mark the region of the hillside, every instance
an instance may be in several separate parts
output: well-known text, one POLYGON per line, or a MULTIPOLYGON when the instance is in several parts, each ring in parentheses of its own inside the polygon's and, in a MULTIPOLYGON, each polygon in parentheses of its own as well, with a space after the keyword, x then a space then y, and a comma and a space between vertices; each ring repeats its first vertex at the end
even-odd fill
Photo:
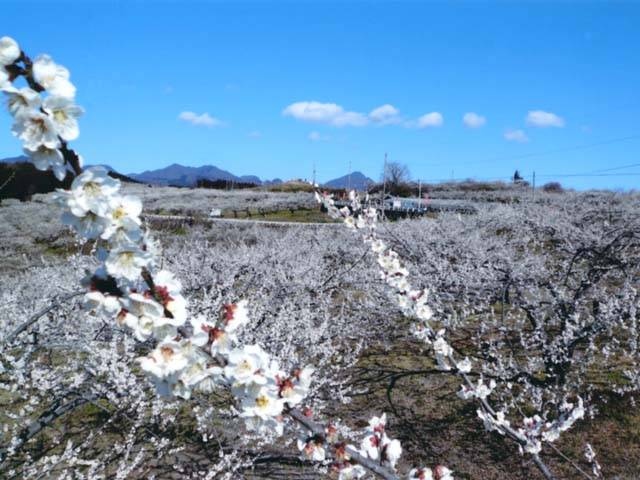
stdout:
POLYGON ((362 191, 367 189, 371 185, 375 184, 374 180, 364 175, 362 172, 357 171, 329 181, 324 184, 325 187, 336 188, 353 189, 362 191))

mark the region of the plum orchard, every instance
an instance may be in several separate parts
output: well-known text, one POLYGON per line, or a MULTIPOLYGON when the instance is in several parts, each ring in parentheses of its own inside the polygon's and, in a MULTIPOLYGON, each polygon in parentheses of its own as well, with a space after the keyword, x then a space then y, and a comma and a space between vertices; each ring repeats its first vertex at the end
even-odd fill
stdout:
MULTIPOLYGON (((34 477, 80 467, 87 478, 104 476, 104 461, 69 443, 62 453, 33 463, 23 451, 25 444, 58 418, 81 404, 105 398, 116 405, 126 405, 122 414, 137 419, 152 415, 165 427, 177 418, 163 412, 163 397, 190 400, 199 425, 230 418, 241 418, 249 435, 252 431, 258 445, 266 445, 274 437, 296 438, 301 457, 340 478, 359 478, 371 473, 383 478, 448 479, 454 474, 443 465, 409 469, 404 475, 395 470, 402 451, 400 441, 388 437, 385 414, 371 419, 368 428, 359 434, 350 431, 338 418, 320 422, 312 412, 314 385, 325 385, 329 361, 313 366, 291 361, 295 354, 278 357, 256 343, 248 343, 253 305, 237 297, 215 314, 198 312, 183 294, 182 282, 164 267, 160 247, 141 220, 142 204, 138 198, 120 194, 120 184, 100 168, 82 169, 82 159, 67 144, 79 136, 77 119, 83 111, 74 103, 75 90, 67 70, 43 54, 32 62, 11 38, 0 38, 0 88, 5 92, 14 122, 13 133, 22 141, 26 153, 38 169, 51 170, 58 178, 73 175, 71 190, 57 193, 57 201, 64 208, 63 221, 74 228, 79 237, 92 243, 98 265, 83 279, 85 309, 94 313, 103 326, 93 340, 106 329, 113 338, 98 350, 88 342, 86 365, 71 363, 41 372, 29 364, 36 349, 33 341, 2 352, 2 373, 10 378, 5 387, 11 392, 27 387, 69 398, 67 402, 55 402, 26 427, 18 421, 39 410, 42 394, 27 398, 12 426, 5 425, 0 461, 6 462, 25 454, 28 467, 10 470, 9 475, 34 477), (134 361, 155 387, 159 399, 149 399, 134 370, 127 366, 134 361), (218 398, 218 404, 207 405, 208 398, 218 398), (110 324, 124 327, 110 331, 110 324), (21 78, 27 86, 15 86, 21 78)), ((512 315, 503 307, 501 316, 493 315, 479 329, 496 329, 489 342, 482 340, 475 355, 459 355, 449 337, 460 324, 447 315, 434 315, 434 311, 445 312, 439 292, 452 288, 425 277, 434 292, 412 286, 408 270, 398 253, 378 236, 377 213, 353 194, 351 209, 336 210, 330 197, 317 196, 331 214, 359 233, 375 257, 381 274, 399 311, 415 322, 411 330, 434 359, 440 372, 460 378, 459 398, 477 403, 477 414, 487 430, 497 432, 531 458, 544 477, 554 478, 539 453, 585 415, 585 402, 590 392, 580 380, 588 366, 606 357, 631 360, 621 392, 638 388, 637 353, 637 291, 630 275, 612 278, 611 271, 637 270, 637 263, 623 256, 638 243, 634 231, 622 230, 611 243, 583 250, 573 258, 560 286, 537 277, 533 296, 525 293, 529 285, 514 271, 503 271, 504 296, 514 296, 523 315, 512 315), (535 354, 524 360, 505 347, 517 331, 517 344, 535 354), (594 298, 593 291, 602 281, 606 283, 597 295, 609 298, 594 298)), ((220 474, 230 476, 261 458, 256 453, 242 454, 220 445, 214 459, 190 472, 211 478, 220 474)), ((123 478, 146 462, 143 452, 133 450, 136 429, 115 451, 121 458, 117 474, 123 478)), ((157 455, 172 453, 171 439, 149 432, 157 455)), ((38 319, 29 319, 6 337, 5 344, 11 344, 38 319)), ((601 473, 592 448, 587 444, 587 458, 596 477, 601 473)), ((471 315, 487 314, 470 304, 471 315)), ((286 335, 302 337, 305 333, 293 330, 286 335)), ((485 271, 489 281, 496 271, 485 271)), ((423 258, 439 253, 436 249, 423 258)))
MULTIPOLYGON (((102 264, 83 281, 89 292, 85 296, 85 307, 130 329, 138 341, 153 341, 155 348, 147 355, 136 360, 154 384, 159 395, 189 399, 194 390, 208 393, 224 387, 233 397, 234 407, 249 429, 260 433, 282 435, 286 416, 306 434, 298 446, 306 456, 316 461, 325 462, 328 441, 335 461, 333 465, 340 478, 361 477, 367 468, 387 478, 395 478, 395 465, 401 453, 399 441, 390 439, 385 432, 385 417, 373 419, 360 449, 340 442, 335 427, 324 428, 312 421, 310 412, 297 410, 307 395, 314 370, 304 364, 287 372, 281 369, 278 360, 257 344, 243 345, 235 332, 249 321, 246 302, 226 304, 219 318, 213 319, 188 315, 188 303, 181 293, 181 285, 171 272, 160 269, 157 245, 141 224, 142 204, 137 198, 119 195, 120 184, 100 168, 83 170, 81 159, 67 144, 79 136, 77 117, 83 112, 74 102, 75 88, 69 80, 69 72, 45 54, 31 61, 12 38, 0 38, 0 87, 9 97, 9 111, 14 117, 13 133, 23 142, 24 150, 39 170, 51 169, 59 180, 70 174, 75 176, 70 191, 59 191, 58 200, 64 207, 63 221, 74 228, 82 239, 97 241, 96 256, 102 264), (18 89, 12 83, 22 76, 28 85, 18 89)), ((15 453, 29 436, 28 432, 14 439, 3 453, 3 457, 15 453)), ((449 471, 440 467, 440 477, 446 477, 449 471)))

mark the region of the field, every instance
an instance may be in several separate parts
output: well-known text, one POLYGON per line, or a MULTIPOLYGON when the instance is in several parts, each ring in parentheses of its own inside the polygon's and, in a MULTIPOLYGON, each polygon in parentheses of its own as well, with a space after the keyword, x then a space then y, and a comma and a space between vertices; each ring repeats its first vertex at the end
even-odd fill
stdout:
MULTIPOLYGON (((431 197, 475 202, 476 214, 441 213, 424 218, 381 223, 379 236, 397 252, 409 270, 412 285, 430 289, 430 303, 439 326, 448 330, 455 352, 470 357, 484 378, 498 381, 492 397, 514 420, 544 411, 551 420, 561 402, 583 398, 587 414, 540 455, 559 478, 590 478, 592 467, 584 457, 586 442, 593 446, 605 478, 640 478, 640 410, 635 401, 639 387, 640 195, 605 192, 532 193, 528 189, 471 190, 450 188, 431 192, 431 197)), ((412 320, 404 316, 379 273, 375 257, 356 232, 329 222, 308 193, 196 190, 125 185, 124 192, 142 197, 148 224, 161 244, 163 264, 180 278, 193 315, 217 316, 222 303, 248 299, 250 319, 242 338, 278 355, 285 367, 311 363, 318 372, 308 402, 317 417, 337 421, 355 444, 370 417, 387 412, 389 434, 403 442, 401 466, 445 464, 461 479, 543 478, 526 455, 500 434, 485 431, 472 402, 456 397, 461 380, 439 369, 423 343, 410 333, 412 320), (242 221, 208 219, 211 208, 221 208, 223 217, 242 221)), ((150 351, 150 342, 136 343, 126 331, 80 309, 79 282, 96 264, 91 244, 81 244, 59 221, 60 210, 49 195, 36 195, 31 202, 4 201, 0 206, 0 296, 2 343, 0 356, 0 450, 11 446, 11 440, 39 418, 41 427, 0 466, 1 478, 105 477, 142 478, 228 477, 233 478, 323 478, 328 468, 300 459, 293 435, 270 441, 247 433, 231 407, 229 395, 215 392, 183 401, 158 399, 133 359, 150 351), (37 312, 65 298, 14 337, 10 334, 37 312)))

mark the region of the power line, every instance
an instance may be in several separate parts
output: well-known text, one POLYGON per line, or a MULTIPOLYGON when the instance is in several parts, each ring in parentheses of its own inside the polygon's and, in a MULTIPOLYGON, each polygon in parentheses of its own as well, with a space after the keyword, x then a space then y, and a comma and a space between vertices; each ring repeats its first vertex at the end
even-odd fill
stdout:
MULTIPOLYGON (((617 177, 640 176, 640 172, 630 172, 626 173, 588 173, 566 174, 536 174, 536 178, 553 178, 586 177, 617 177)), ((471 177, 449 178, 441 178, 421 179, 422 182, 455 182, 474 181, 481 182, 513 180, 513 176, 504 176, 502 177, 471 177)))
POLYGON ((590 173, 597 173, 606 172, 636 167, 640 166, 640 162, 635 164, 626 165, 624 166, 614 167, 606 169, 596 170, 590 173))
MULTIPOLYGON (((615 138, 587 144, 577 145, 537 152, 512 156, 498 157, 491 158, 483 161, 476 161, 460 163, 456 163, 456 165, 466 165, 481 164, 500 161, 517 160, 548 155, 557 153, 561 153, 586 149, 617 143, 640 139, 640 133, 628 136, 615 138)), ((451 165, 451 163, 443 163, 441 164, 433 164, 427 165, 428 167, 447 166, 451 165)))
POLYGON ((555 177, 559 178, 574 177, 608 177, 623 176, 621 177, 630 176, 640 176, 640 172, 628 172, 626 173, 594 173, 588 174, 590 173, 576 174, 552 174, 538 175, 541 177, 555 177))

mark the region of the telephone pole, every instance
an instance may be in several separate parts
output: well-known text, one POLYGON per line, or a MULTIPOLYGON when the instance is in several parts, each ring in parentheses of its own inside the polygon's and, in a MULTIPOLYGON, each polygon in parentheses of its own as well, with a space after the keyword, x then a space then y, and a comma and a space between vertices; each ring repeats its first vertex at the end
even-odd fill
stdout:
POLYGON ((535 201, 535 186, 536 178, 535 171, 533 171, 532 178, 532 200, 535 201))
POLYGON ((316 166, 315 161, 314 159, 313 163, 312 180, 313 186, 315 189, 316 183, 316 166))
POLYGON ((386 190, 386 184, 387 162, 387 153, 385 152, 383 171, 383 188, 381 194, 381 206, 382 218, 384 219, 385 215, 384 214, 384 202, 386 190))

